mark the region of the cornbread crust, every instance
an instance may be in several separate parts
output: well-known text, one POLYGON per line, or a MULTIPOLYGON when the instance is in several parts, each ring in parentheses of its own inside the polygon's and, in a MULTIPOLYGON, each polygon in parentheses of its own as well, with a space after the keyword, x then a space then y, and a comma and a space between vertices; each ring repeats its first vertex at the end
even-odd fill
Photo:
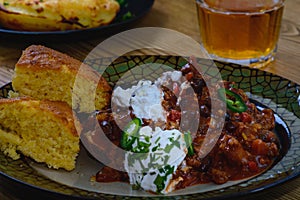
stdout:
POLYGON ((19 152, 26 156, 30 157, 38 162, 46 163, 49 167, 57 169, 59 168, 63 168, 67 170, 73 170, 75 167, 76 158, 79 151, 79 138, 82 128, 77 118, 67 103, 63 102, 44 100, 35 100, 28 97, 22 97, 18 98, 0 99, 0 150, 13 159, 21 158, 19 152))
POLYGON ((32 0, 0 0, 0 24, 4 27, 15 30, 38 31, 59 31, 75 29, 82 29, 98 27, 104 25, 111 23, 116 16, 120 9, 120 6, 116 0, 86 0, 82 1, 74 0, 32 0))
POLYGON ((65 101, 74 109, 79 109, 80 112, 91 112, 95 110, 100 110, 109 105, 111 94, 111 87, 99 73, 87 65, 65 54, 49 48, 39 45, 32 45, 25 49, 15 66, 15 73, 12 81, 13 89, 22 96, 29 96, 38 99, 46 99, 56 101, 65 101))

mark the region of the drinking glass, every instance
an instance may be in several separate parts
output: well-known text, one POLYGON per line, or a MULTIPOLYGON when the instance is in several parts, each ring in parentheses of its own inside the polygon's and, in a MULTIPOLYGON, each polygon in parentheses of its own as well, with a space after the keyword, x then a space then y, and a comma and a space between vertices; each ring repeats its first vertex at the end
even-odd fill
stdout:
POLYGON ((218 60, 256 67, 259 68, 265 66, 273 60, 276 52, 284 6, 284 0, 196 0, 201 40, 202 44, 212 58, 218 60))

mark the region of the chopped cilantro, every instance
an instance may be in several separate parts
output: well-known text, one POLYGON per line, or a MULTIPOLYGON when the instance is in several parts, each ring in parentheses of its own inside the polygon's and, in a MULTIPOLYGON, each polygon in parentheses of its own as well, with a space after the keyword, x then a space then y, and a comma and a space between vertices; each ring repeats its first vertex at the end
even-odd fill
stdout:
POLYGON ((157 188, 157 192, 160 193, 161 193, 161 192, 165 187, 165 183, 167 179, 167 177, 171 174, 173 174, 174 170, 174 166, 172 167, 169 165, 167 165, 163 168, 159 169, 160 174, 161 173, 162 173, 166 174, 161 176, 159 173, 154 181, 154 185, 155 184, 157 188))
POLYGON ((126 20, 132 18, 133 16, 133 14, 129 11, 122 16, 122 20, 126 20))
POLYGON ((117 2, 118 2, 120 6, 124 6, 127 2, 127 0, 117 0, 117 2))
POLYGON ((156 146, 152 148, 152 152, 156 151, 158 148, 158 146, 156 146))

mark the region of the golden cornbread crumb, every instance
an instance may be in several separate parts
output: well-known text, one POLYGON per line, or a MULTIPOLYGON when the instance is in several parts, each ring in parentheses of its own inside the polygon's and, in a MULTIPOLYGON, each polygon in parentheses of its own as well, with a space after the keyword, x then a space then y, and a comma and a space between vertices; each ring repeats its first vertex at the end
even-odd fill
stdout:
POLYGON ((6 131, 0 129, 0 150, 10 157, 15 160, 20 158, 20 154, 17 153, 17 146, 21 144, 21 138, 17 135, 13 133, 8 132, 4 132, 6 131))
POLYGON ((21 96, 29 96, 38 99, 46 99, 56 101, 62 101, 66 102, 74 109, 79 109, 80 112, 91 112, 95 110, 100 110, 109 105, 111 92, 111 88, 104 78, 95 70, 79 61, 67 55, 46 47, 38 45, 31 45, 23 51, 22 55, 15 66, 15 73, 12 81, 13 89, 21 96))
POLYGON ((73 114, 72 110, 68 104, 64 102, 51 101, 45 100, 34 100, 30 98, 21 97, 21 98, 0 99, 0 150, 13 159, 17 159, 20 158, 19 152, 20 153, 33 159, 38 162, 46 163, 51 168, 63 168, 67 170, 71 170, 75 168, 76 157, 77 157, 79 150, 79 136, 81 129, 79 121, 73 114))
POLYGON ((19 93, 15 92, 11 90, 8 92, 8 98, 13 98, 20 97, 19 93))

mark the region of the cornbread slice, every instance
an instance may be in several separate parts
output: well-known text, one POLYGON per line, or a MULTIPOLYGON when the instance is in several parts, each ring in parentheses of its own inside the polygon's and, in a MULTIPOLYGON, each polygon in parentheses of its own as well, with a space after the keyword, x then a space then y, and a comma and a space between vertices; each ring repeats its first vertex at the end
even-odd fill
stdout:
POLYGON ((63 168, 67 170, 71 170, 75 168, 75 163, 77 155, 79 151, 79 135, 82 129, 80 123, 74 115, 72 110, 68 104, 64 102, 51 101, 45 100, 34 100, 30 98, 24 97, 20 98, 0 99, 0 150, 13 159, 17 159, 20 158, 20 152, 24 155, 30 157, 38 162, 46 163, 51 168, 63 168))
POLYGON ((38 31, 52 31, 76 29, 82 29, 98 27, 104 25, 111 23, 116 16, 120 9, 120 6, 118 2, 114 0, 86 0, 82 1, 76 0, 0 0, 0 24, 4 27, 15 30, 38 31))
POLYGON ((49 48, 39 45, 32 45, 25 49, 22 55, 15 66, 15 73, 12 81, 13 89, 21 96, 28 96, 37 99, 46 99, 56 101, 63 101, 68 103, 73 109, 77 109, 81 112, 91 112, 95 110, 100 110, 107 106, 110 102, 111 88, 104 78, 95 70, 79 61, 67 55, 49 48))

